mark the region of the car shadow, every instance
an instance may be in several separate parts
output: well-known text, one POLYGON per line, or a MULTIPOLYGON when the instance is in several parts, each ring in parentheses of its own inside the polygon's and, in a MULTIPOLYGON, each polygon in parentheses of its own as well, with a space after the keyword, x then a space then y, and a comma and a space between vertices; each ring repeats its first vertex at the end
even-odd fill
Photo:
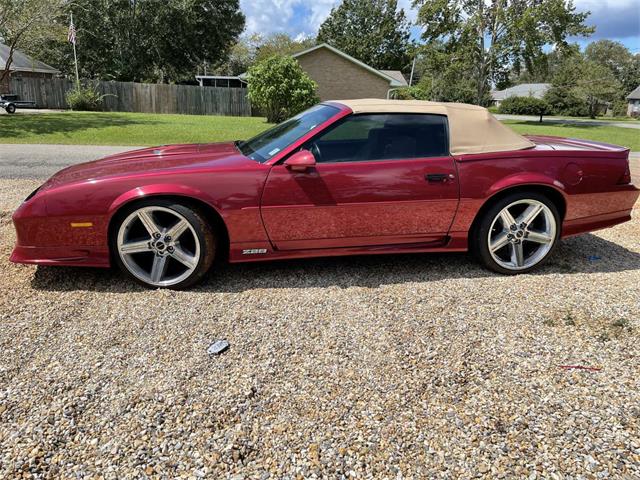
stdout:
MULTIPOLYGON (((260 288, 284 288, 365 287, 374 288, 383 285, 435 281, 454 278, 476 278, 500 276, 481 267, 468 254, 450 253, 429 253, 421 254, 381 255, 318 258, 313 259, 217 265, 216 271, 201 284, 190 289, 195 292, 239 292, 260 288)), ((574 274, 619 272, 640 269, 640 254, 629 250, 617 244, 590 234, 564 240, 545 265, 530 274, 534 276, 557 274, 574 274)), ((32 280, 32 287, 37 290, 56 291, 71 291, 84 290, 120 293, 147 290, 114 269, 107 270, 99 269, 63 267, 38 267, 32 280)))

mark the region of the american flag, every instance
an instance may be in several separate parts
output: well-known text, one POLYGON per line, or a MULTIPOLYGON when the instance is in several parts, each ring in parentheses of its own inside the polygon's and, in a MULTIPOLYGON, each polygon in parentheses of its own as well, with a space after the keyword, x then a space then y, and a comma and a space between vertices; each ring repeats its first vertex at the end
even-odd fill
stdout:
POLYGON ((71 20, 68 33, 68 39, 69 43, 76 45, 76 30, 72 20, 71 20))

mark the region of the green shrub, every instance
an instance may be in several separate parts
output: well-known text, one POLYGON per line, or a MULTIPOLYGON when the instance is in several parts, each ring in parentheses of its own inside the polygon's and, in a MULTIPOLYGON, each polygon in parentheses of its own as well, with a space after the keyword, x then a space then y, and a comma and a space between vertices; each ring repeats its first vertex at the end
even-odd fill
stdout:
POLYGON ((257 63, 248 70, 248 96, 253 105, 265 113, 268 122, 278 123, 316 104, 320 100, 316 94, 317 84, 302 69, 297 61, 289 56, 273 55, 257 63))
POLYGON ((498 111, 503 114, 526 115, 535 115, 540 117, 540 123, 542 120, 543 115, 547 115, 552 113, 551 107, 545 100, 532 97, 509 97, 501 102, 498 111))
POLYGON ((579 98, 569 89, 562 86, 552 86, 547 92, 544 97, 545 101, 549 104, 553 113, 557 115, 568 116, 575 116, 577 117, 590 115, 587 103, 583 100, 579 98))
POLYGON ((628 104, 625 100, 617 99, 619 100, 615 100, 612 104, 612 115, 615 117, 623 117, 627 115, 627 112, 628 104))
POLYGON ((79 86, 67 92, 66 97, 67 103, 70 109, 76 111, 100 111, 102 110, 104 95, 101 95, 94 86, 89 85, 87 86, 79 86))
POLYGON ((391 97, 398 100, 430 100, 430 92, 425 89, 419 85, 410 87, 402 88, 395 90, 391 93, 391 97))

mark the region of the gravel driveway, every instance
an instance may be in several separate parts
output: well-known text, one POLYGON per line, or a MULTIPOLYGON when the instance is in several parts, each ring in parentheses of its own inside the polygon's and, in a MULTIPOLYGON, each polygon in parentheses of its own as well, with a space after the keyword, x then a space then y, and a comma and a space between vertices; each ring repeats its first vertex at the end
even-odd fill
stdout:
POLYGON ((507 277, 488 273, 461 254, 357 257, 221 267, 205 284, 188 292, 146 291, 108 270, 21 267, 7 262, 15 239, 9 214, 43 179, 0 179, 0 478, 274 478, 638 478, 640 466, 640 207, 631 223, 565 241, 550 262, 535 274, 507 277), (228 338, 232 348, 216 358, 206 355, 207 345, 216 338, 228 338), (594 369, 563 369, 568 365, 594 369))

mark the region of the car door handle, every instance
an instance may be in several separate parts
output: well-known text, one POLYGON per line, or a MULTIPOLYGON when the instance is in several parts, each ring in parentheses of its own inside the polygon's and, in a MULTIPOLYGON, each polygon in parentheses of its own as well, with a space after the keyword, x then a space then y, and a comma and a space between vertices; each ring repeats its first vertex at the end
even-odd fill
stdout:
POLYGON ((454 179, 455 177, 453 174, 449 174, 439 173, 437 174, 425 174, 425 180, 426 180, 430 183, 442 183, 447 182, 454 179))

